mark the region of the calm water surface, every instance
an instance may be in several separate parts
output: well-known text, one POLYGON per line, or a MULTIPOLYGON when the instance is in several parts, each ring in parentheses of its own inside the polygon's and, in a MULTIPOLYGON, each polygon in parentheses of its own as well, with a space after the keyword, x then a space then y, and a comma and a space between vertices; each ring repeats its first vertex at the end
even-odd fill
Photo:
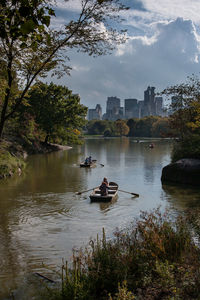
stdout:
POLYGON ((126 138, 112 139, 87 139, 84 145, 75 147, 69 150, 43 155, 36 155, 28 158, 28 167, 23 175, 0 181, 0 299, 8 299, 11 292, 16 293, 15 299, 30 299, 23 290, 24 284, 24 278, 35 272, 45 273, 43 263, 53 268, 62 264, 62 258, 69 260, 71 256, 73 247, 79 247, 87 244, 90 238, 95 236, 105 228, 107 237, 111 237, 116 227, 123 228, 131 222, 134 217, 138 217, 141 210, 149 211, 160 206, 162 210, 169 208, 172 212, 181 211, 190 207, 200 206, 200 190, 191 188, 162 186, 160 179, 162 168, 170 162, 170 154, 172 145, 171 141, 154 141, 155 149, 148 149, 149 140, 141 140, 139 144, 134 140, 126 138), (75 192, 82 191, 98 186, 105 175, 109 180, 117 182, 122 190, 139 193, 140 198, 134 198, 128 194, 120 192, 116 202, 108 204, 90 203, 89 193, 85 193, 80 196, 76 196, 75 192), (85 157, 91 155, 100 163, 94 168, 90 169, 80 168, 79 164, 85 157), (103 168, 100 164, 104 164, 103 168))

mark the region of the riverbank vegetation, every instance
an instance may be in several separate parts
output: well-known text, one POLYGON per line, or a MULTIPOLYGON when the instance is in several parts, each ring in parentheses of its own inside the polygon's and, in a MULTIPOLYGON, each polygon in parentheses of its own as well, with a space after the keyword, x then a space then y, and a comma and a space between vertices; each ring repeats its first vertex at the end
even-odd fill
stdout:
POLYGON ((140 119, 132 118, 128 120, 118 120, 114 121, 104 120, 92 120, 87 122, 86 128, 86 132, 91 135, 102 135, 106 137, 118 136, 141 137, 156 137, 161 138, 172 137, 173 135, 170 128, 169 122, 169 118, 165 117, 154 116, 145 117, 140 119))
POLYGON ((78 95, 74 95, 69 89, 63 86, 52 84, 45 84, 41 82, 37 82, 29 91, 19 109, 11 120, 9 120, 5 129, 4 130, 4 139, 1 140, 0 145, 0 177, 3 178, 17 172, 19 168, 19 159, 21 162, 24 158, 24 154, 46 153, 59 149, 53 144, 59 144, 68 145, 77 144, 83 142, 80 138, 83 127, 85 123, 85 117, 88 109, 80 103, 80 98, 78 95))
MULTIPOLYGON (((121 23, 120 12, 128 9, 117 0, 110 0, 102 1, 86 0, 80 1, 80 12, 73 15, 73 19, 65 19, 58 30, 52 25, 52 21, 56 16, 55 1, 37 0, 33 1, 23 0, 8 1, 2 0, 0 4, 0 61, 1 65, 0 76, 0 159, 4 161, 2 143, 6 141, 8 137, 15 140, 26 140, 26 145, 41 144, 41 141, 58 143, 71 144, 80 142, 79 138, 86 114, 88 109, 80 104, 80 98, 77 94, 73 94, 67 87, 57 86, 53 84, 48 85, 37 81, 45 78, 49 73, 59 79, 64 75, 69 75, 71 70, 68 54, 72 49, 95 56, 104 55, 111 52, 115 47, 126 41, 126 32, 120 29, 119 23, 121 23)), ((71 4, 66 1, 66 7, 71 4)))
POLYGON ((186 83, 181 84, 170 87, 164 90, 162 93, 168 96, 172 99, 171 111, 172 113, 169 118, 170 126, 174 135, 178 138, 179 142, 174 145, 172 156, 172 162, 182 158, 196 158, 200 159, 200 79, 194 76, 193 77, 188 78, 186 83))
POLYGON ((116 230, 113 240, 107 240, 103 229, 103 239, 91 240, 87 249, 74 252, 72 268, 70 268, 67 263, 62 266, 61 287, 49 289, 48 295, 42 297, 42 299, 55 300, 96 300, 100 299, 115 300, 146 299, 197 299, 200 293, 200 279, 199 275, 200 263, 200 250, 197 243, 200 236, 199 225, 195 216, 193 215, 178 217, 171 219, 167 213, 161 214, 158 209, 152 213, 143 212, 140 218, 133 223, 125 230, 116 230), (194 229, 196 238, 194 240, 194 229))

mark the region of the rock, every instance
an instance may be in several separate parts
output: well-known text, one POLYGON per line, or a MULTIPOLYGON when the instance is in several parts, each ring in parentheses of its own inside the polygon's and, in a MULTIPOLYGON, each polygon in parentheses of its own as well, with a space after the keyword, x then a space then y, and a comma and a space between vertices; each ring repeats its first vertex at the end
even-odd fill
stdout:
POLYGON ((162 174, 161 179, 162 183, 175 183, 192 185, 196 186, 200 186, 200 159, 189 159, 185 158, 187 159, 181 159, 174 163, 172 163, 166 166, 162 169, 162 174))

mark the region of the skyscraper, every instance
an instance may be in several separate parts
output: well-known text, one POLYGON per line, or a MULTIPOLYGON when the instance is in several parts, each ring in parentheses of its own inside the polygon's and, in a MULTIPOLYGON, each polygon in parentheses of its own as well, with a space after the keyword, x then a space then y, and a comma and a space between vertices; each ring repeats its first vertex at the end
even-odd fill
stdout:
POLYGON ((125 99, 124 102, 125 117, 126 119, 133 118, 138 118, 139 116, 139 111, 138 100, 136 99, 134 99, 130 98, 132 99, 125 99))
POLYGON ((113 97, 108 97, 107 99, 106 110, 106 114, 104 115, 104 119, 113 120, 118 120, 116 119, 123 117, 121 116, 120 99, 115 96, 116 97, 111 96, 113 97))

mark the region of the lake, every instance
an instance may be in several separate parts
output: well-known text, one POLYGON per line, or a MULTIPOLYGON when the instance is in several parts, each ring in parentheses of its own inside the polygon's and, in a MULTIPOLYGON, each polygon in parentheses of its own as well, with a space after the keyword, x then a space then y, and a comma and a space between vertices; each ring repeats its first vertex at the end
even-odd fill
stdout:
POLYGON ((160 178, 163 167, 169 163, 172 146, 172 140, 156 140, 140 139, 140 143, 130 138, 87 138, 83 146, 76 146, 69 150, 56 152, 45 155, 35 155, 28 157, 26 170, 20 177, 16 176, 0 181, 0 299, 8 299, 12 291, 16 299, 29 299, 24 288, 27 284, 27 277, 36 272, 45 274, 45 268, 43 264, 53 269, 61 267, 62 259, 70 260, 73 247, 78 248, 87 244, 91 238, 95 238, 105 228, 107 238, 111 238, 116 227, 124 229, 134 218, 139 217, 141 210, 150 211, 159 207, 162 212, 167 208, 174 214, 179 213, 190 207, 200 207, 200 190, 189 187, 162 186, 160 178), (107 177, 109 181, 117 182, 122 190, 140 194, 139 198, 134 198, 130 194, 119 192, 117 200, 113 203, 90 203, 89 192, 77 196, 75 192, 87 190, 100 185, 103 177, 107 177), (90 155, 98 161, 95 168, 88 169, 79 167, 80 162, 90 155), (148 146, 151 141, 156 145, 152 150, 148 146))

